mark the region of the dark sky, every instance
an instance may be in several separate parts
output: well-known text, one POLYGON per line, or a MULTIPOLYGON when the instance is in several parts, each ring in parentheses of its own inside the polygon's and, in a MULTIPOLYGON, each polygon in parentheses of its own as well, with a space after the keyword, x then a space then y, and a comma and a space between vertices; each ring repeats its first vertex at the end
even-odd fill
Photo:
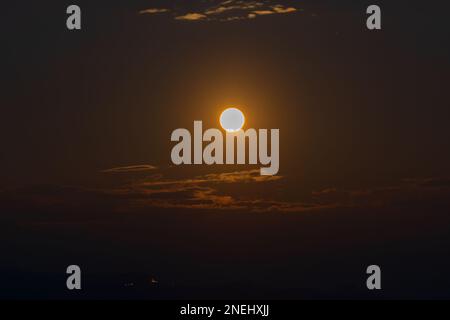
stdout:
MULTIPOLYGON (((387 285, 385 297, 449 296, 448 260, 450 196, 449 100, 450 66, 449 29, 445 9, 436 1, 377 1, 382 9, 382 31, 368 31, 365 25, 367 1, 279 1, 261 1, 262 5, 246 1, 225 3, 229 9, 218 13, 221 1, 98 1, 76 1, 82 10, 82 31, 68 31, 65 26, 67 1, 20 1, 6 6, 2 13, 2 115, 0 119, 0 198, 3 259, 0 269, 17 278, 33 271, 52 279, 70 261, 77 261, 89 271, 98 296, 104 296, 99 274, 132 274, 162 278, 163 291, 149 293, 156 297, 193 296, 223 288, 224 295, 253 297, 256 292, 264 297, 361 297, 365 266, 372 263, 384 264, 391 286, 387 285), (170 166, 171 132, 178 127, 193 130, 193 120, 202 120, 205 128, 219 127, 218 117, 226 106, 239 106, 247 116, 246 128, 280 128, 280 173, 273 177, 259 177, 258 166, 170 166), (415 288, 407 279, 411 277, 419 279, 415 288), (153 8, 161 9, 159 13, 141 12, 153 8), (193 12, 197 20, 185 20, 193 12), (407 263, 410 271, 402 273, 407 263)), ((24 293, 11 282, 11 294, 20 297, 24 293)), ((105 280, 110 287, 122 282, 113 276, 105 280)), ((56 286, 42 295, 60 295, 56 286)))

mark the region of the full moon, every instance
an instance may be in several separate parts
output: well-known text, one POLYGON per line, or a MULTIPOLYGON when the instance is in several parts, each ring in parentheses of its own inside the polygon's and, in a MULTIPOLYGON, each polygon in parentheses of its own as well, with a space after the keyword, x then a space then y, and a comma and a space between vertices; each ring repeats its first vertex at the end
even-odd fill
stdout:
POLYGON ((245 118, 244 115, 239 109, 235 108, 229 108, 225 110, 221 113, 220 119, 220 123, 223 129, 227 131, 228 132, 236 132, 240 130, 243 126, 245 122, 245 118))

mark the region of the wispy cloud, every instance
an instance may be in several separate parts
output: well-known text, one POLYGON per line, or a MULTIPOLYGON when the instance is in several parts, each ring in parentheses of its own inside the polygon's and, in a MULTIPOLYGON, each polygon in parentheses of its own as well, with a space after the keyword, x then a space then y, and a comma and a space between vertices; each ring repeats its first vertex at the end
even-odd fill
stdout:
POLYGON ((207 18, 208 17, 204 14, 198 13, 186 13, 188 14, 177 16, 174 18, 177 20, 186 20, 190 21, 203 20, 207 18))
POLYGON ((281 13, 279 14, 288 13, 296 12, 297 10, 297 8, 291 7, 287 7, 280 5, 276 5, 272 7, 272 8, 275 13, 281 13))
POLYGON ((146 9, 139 11, 139 14, 150 14, 165 13, 170 11, 169 9, 163 8, 148 8, 150 9, 146 9))
POLYGON ((450 187, 450 178, 427 178, 423 179, 405 179, 404 181, 408 183, 414 184, 421 187, 450 187))
POLYGON ((100 171, 103 173, 120 173, 139 172, 156 170, 157 168, 156 166, 150 165, 146 164, 148 165, 137 165, 118 167, 112 168, 100 171))

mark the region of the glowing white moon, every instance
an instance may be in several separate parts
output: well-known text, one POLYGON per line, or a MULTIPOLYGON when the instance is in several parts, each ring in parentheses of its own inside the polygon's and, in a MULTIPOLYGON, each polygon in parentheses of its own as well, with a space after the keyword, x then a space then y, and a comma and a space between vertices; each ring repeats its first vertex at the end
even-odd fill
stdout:
POLYGON ((236 132, 240 130, 243 126, 245 122, 245 118, 244 115, 239 109, 235 108, 229 108, 225 110, 221 113, 220 119, 220 123, 223 129, 227 131, 228 132, 236 132))

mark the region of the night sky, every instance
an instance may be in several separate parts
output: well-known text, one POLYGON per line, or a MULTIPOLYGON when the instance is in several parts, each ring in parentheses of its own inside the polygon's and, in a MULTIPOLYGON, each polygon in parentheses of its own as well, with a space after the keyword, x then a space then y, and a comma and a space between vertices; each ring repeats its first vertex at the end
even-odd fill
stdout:
POLYGON ((400 298, 450 298, 450 107, 448 86, 450 82, 450 30, 447 14, 440 1, 209 1, 16 1, 2 6, 2 44, 0 140, 0 298, 225 298, 229 299, 400 298), (260 176, 259 165, 173 165, 170 158, 172 131, 180 127, 193 131, 193 120, 202 120, 204 128, 220 128, 219 115, 228 106, 238 106, 246 116, 245 128, 280 128, 280 170, 276 176, 260 176), (77 263, 83 271, 83 291, 76 294, 65 289, 66 266, 77 263), (373 264, 381 266, 383 290, 375 292, 366 290, 366 266, 373 264), (66 7, 72 3, 82 7, 82 30, 70 31, 66 29, 66 7), (382 8, 382 30, 370 31, 366 28, 366 7, 376 3, 382 8))

